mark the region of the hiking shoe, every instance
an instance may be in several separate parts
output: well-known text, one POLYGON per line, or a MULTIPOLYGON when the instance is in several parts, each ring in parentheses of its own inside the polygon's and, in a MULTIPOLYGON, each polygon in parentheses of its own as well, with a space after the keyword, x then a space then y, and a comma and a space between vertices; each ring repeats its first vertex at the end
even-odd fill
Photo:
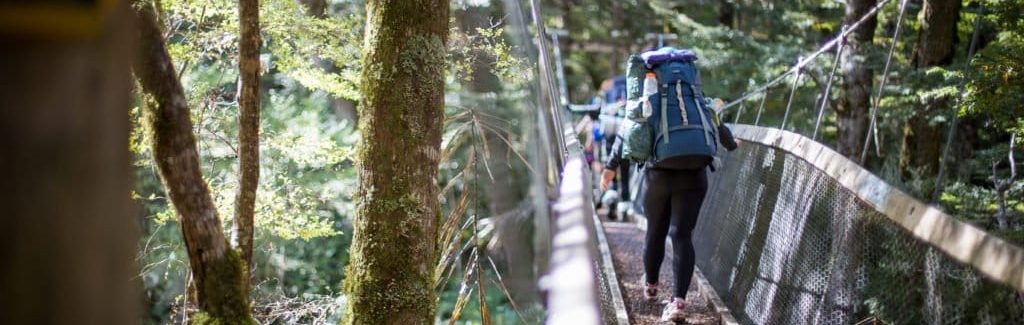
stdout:
POLYGON ((648 300, 654 300, 657 298, 658 292, 658 284, 656 283, 654 284, 645 284, 644 295, 644 297, 648 300))
POLYGON ((681 322, 685 320, 685 316, 683 311, 685 306, 685 301, 679 298, 674 298, 673 301, 669 302, 666 306, 661 317, 661 321, 666 322, 681 322))

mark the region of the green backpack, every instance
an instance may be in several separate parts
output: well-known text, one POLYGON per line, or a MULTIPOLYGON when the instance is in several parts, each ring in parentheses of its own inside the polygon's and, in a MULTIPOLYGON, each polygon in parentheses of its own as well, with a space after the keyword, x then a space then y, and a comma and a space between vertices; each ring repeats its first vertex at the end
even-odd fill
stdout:
POLYGON ((648 71, 642 58, 635 54, 629 57, 627 62, 627 96, 625 118, 620 131, 623 137, 622 154, 624 158, 638 162, 645 162, 652 159, 654 134, 652 129, 643 113, 643 104, 641 100, 645 75, 648 71))

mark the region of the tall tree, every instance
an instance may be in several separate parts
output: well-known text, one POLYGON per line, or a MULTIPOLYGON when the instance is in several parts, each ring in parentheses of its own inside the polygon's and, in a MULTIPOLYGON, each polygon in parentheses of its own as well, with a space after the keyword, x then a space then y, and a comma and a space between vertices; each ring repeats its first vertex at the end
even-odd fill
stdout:
POLYGON ((154 156, 164 186, 177 213, 189 259, 190 268, 195 279, 197 299, 201 313, 196 318, 197 323, 249 324, 254 322, 250 314, 247 289, 243 286, 245 273, 244 264, 237 252, 230 248, 224 234, 208 187, 201 174, 198 152, 189 110, 184 92, 165 44, 162 31, 157 22, 154 8, 149 4, 136 3, 140 51, 134 70, 145 93, 152 97, 145 111, 146 124, 152 133, 152 144, 154 156))
POLYGON ((366 3, 367 25, 362 59, 363 63, 360 86, 363 97, 359 112, 360 141, 356 159, 359 183, 350 262, 345 287, 350 297, 345 324, 429 324, 434 322, 435 298, 432 279, 435 259, 435 241, 440 215, 436 185, 443 118, 446 47, 449 19, 449 0, 404 1, 370 0, 366 3))
MULTIPOLYGON (((945 110, 949 108, 951 98, 943 96, 926 98, 924 103, 915 109, 914 114, 905 122, 900 154, 900 165, 905 177, 909 175, 909 169, 920 169, 923 176, 934 175, 937 171, 943 143, 945 128, 932 122, 933 118, 938 114, 946 114, 945 110)), ((916 68, 924 70, 932 67, 949 65, 953 59, 957 42, 957 27, 961 6, 961 0, 925 0, 919 17, 921 25, 912 58, 912 63, 916 68)))
MULTIPOLYGON (((239 108, 239 181, 235 204, 234 224, 235 228, 235 240, 247 270, 252 269, 252 259, 255 203, 259 177, 259 136, 260 114, 260 63, 259 58, 261 42, 259 20, 259 0, 239 0, 239 61, 239 94, 238 98, 239 108)), ((248 271, 243 281, 248 289, 248 271)))
MULTIPOLYGON (((842 53, 841 62, 841 70, 843 75, 842 94, 838 101, 836 109, 838 133, 837 151, 848 157, 859 157, 862 150, 863 142, 868 130, 868 114, 870 107, 870 94, 872 87, 873 71, 865 61, 876 30, 877 18, 871 17, 850 34, 847 43, 848 48, 842 53)), ((844 24, 851 25, 872 9, 876 4, 878 0, 852 0, 848 2, 844 24)))
MULTIPOLYGON (((131 10, 124 2, 103 11, 103 19, 93 31, 78 24, 64 34, 24 34, 5 20, 0 35, 0 127, 0 192, 0 204, 3 208, 0 227, 0 324, 137 324, 140 311, 138 281, 133 281, 139 269, 134 262, 139 233, 130 196, 133 186, 130 154, 126 145, 131 129, 128 117, 131 85, 130 73, 131 51, 131 10)), ((35 32, 62 29, 56 25, 49 24, 35 32)))

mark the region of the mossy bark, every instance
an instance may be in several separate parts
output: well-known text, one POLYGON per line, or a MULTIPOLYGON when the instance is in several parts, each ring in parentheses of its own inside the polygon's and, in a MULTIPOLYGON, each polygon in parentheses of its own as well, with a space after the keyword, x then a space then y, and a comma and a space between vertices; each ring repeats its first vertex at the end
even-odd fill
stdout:
MULTIPOLYGON (((0 90, 0 184, 0 204, 3 208, 0 226, 0 324, 101 324, 118 325, 139 324, 141 312, 138 267, 135 262, 139 233, 134 207, 129 195, 134 186, 130 152, 127 147, 131 126, 128 118, 131 85, 130 72, 132 27, 132 10, 124 3, 115 3, 104 11, 95 34, 82 27, 82 37, 5 27, 0 35, 0 69, 3 81, 0 90)), ((26 2, 25 6, 36 6, 35 2, 26 2)))
MULTIPOLYGON (((861 154, 863 143, 868 131, 871 91, 873 83, 873 71, 867 63, 867 53, 873 40, 877 24, 877 18, 873 17, 866 21, 856 30, 849 35, 847 40, 848 48, 843 51, 841 59, 841 72, 843 77, 842 94, 837 104, 836 111, 838 134, 836 150, 848 158, 857 159, 861 154)), ((877 0, 853 0, 848 2, 844 24, 851 25, 876 6, 877 0)))
POLYGON ((363 52, 363 69, 361 77, 362 101, 359 112, 360 143, 357 153, 359 187, 350 262, 345 286, 350 299, 344 324, 433 324, 436 305, 432 280, 435 258, 435 242, 439 212, 436 181, 443 120, 445 49, 449 19, 449 2, 445 0, 413 1, 370 0, 366 3, 367 26, 363 52))
POLYGON ((229 248, 209 190, 201 174, 198 154, 189 110, 182 87, 166 48, 153 8, 149 4, 136 3, 140 51, 134 70, 145 93, 153 99, 144 112, 147 125, 152 134, 152 145, 155 160, 165 188, 177 212, 197 290, 197 299, 201 313, 194 323, 203 324, 250 324, 254 322, 250 314, 247 291, 243 283, 245 269, 238 253, 229 248))
POLYGON ((248 288, 249 269, 251 269, 253 245, 255 204, 260 172, 259 167, 259 158, 260 94, 260 45, 259 0, 239 0, 239 83, 239 153, 239 185, 235 200, 235 213, 234 217, 235 235, 234 240, 246 266, 244 281, 244 288, 248 288))

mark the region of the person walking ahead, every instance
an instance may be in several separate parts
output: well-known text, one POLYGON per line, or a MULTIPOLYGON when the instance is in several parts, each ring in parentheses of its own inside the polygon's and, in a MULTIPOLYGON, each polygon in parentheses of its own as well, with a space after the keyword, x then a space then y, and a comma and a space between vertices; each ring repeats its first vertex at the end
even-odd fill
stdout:
MULTIPOLYGON (((665 255, 665 241, 668 236, 672 239, 674 255, 673 262, 675 285, 671 302, 666 306, 662 316, 663 321, 682 321, 686 295, 694 270, 694 251, 692 235, 707 189, 707 168, 713 168, 719 143, 730 151, 738 147, 729 129, 720 123, 714 110, 710 109, 701 89, 701 83, 695 63, 698 57, 691 51, 667 47, 630 58, 627 74, 631 102, 627 104, 627 117, 632 123, 624 129, 622 157, 644 163, 642 196, 636 199, 642 203, 648 226, 644 249, 645 287, 644 294, 647 299, 656 299, 659 288, 659 271, 665 255), (642 89, 638 84, 640 79, 637 75, 642 75, 642 89)), ((606 185, 607 172, 602 175, 602 188, 606 185)))
MULTIPOLYGON (((671 169, 659 168, 648 162, 643 168, 641 174, 644 190, 637 200, 643 207, 646 215, 648 226, 645 240, 643 260, 646 279, 644 294, 647 299, 652 300, 656 299, 659 291, 659 272, 664 259, 666 237, 672 238, 674 258, 672 266, 675 277, 672 302, 667 306, 662 318, 666 321, 681 319, 686 295, 695 269, 695 254, 692 242, 692 231, 695 227, 708 186, 706 168, 692 169, 671 169)), ((622 163, 621 138, 617 138, 608 159, 601 180, 601 190, 607 190, 616 176, 619 164, 622 163)), ((738 146, 727 126, 719 125, 718 129, 723 147, 730 151, 735 150, 738 146)))

